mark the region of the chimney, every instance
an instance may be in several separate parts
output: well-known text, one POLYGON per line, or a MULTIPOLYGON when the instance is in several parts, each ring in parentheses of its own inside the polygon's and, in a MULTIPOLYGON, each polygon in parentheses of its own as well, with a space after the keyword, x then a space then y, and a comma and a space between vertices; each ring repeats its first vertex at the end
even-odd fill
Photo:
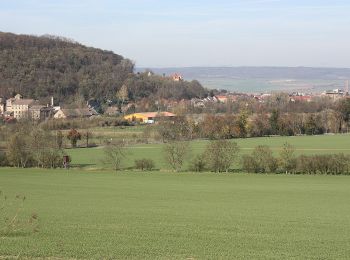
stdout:
POLYGON ((51 100, 51 107, 55 106, 54 105, 54 99, 52 95, 51 100))

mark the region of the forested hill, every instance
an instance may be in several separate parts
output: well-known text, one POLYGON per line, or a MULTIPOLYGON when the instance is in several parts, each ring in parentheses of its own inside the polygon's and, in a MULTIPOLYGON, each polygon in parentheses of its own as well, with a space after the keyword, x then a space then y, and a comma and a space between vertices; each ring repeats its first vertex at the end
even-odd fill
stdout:
POLYGON ((58 100, 67 103, 77 99, 87 100, 92 98, 102 101, 109 99, 115 99, 116 93, 124 83, 128 87, 130 100, 153 95, 157 95, 161 97, 189 98, 193 96, 201 95, 206 90, 197 82, 182 82, 175 86, 168 80, 157 76, 145 77, 144 73, 133 74, 134 65, 131 61, 112 52, 84 46, 71 40, 53 36, 39 36, 19 35, 0 32, 0 96, 10 96, 16 93, 20 93, 24 96, 39 99, 43 97, 53 96, 58 100))

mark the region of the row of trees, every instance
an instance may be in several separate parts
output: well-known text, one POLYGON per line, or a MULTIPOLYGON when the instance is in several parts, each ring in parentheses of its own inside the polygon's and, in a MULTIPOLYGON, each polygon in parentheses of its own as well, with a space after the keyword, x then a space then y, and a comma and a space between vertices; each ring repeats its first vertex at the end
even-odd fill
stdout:
MULTIPOLYGON (((209 142, 202 153, 191 156, 191 150, 188 142, 182 141, 169 142, 165 144, 162 151, 165 161, 172 170, 176 172, 183 170, 185 165, 187 165, 188 170, 196 172, 208 171, 217 172, 227 172, 231 170, 235 164, 240 162, 243 171, 255 173, 276 173, 299 174, 326 174, 337 175, 341 174, 350 175, 350 156, 342 154, 318 155, 312 155, 308 156, 304 155, 296 156, 294 147, 286 142, 280 150, 279 156, 275 156, 272 151, 268 146, 262 145, 256 147, 251 154, 239 155, 240 150, 237 143, 227 140, 214 140, 209 142)), ((112 164, 115 170, 120 170, 124 159, 127 157, 127 148, 123 142, 117 142, 112 144, 108 144, 105 149, 106 162, 112 164)), ((155 168, 154 160, 147 158, 135 160, 135 168, 142 170, 151 170, 155 168)))
POLYGON ((262 173, 277 173, 310 174, 324 174, 337 175, 341 174, 350 175, 350 156, 341 153, 339 154, 311 155, 304 155, 296 156, 294 148, 289 143, 285 143, 280 152, 279 157, 275 157, 269 146, 257 146, 250 155, 246 155, 242 156, 242 169, 247 172, 262 173))
POLYGON ((173 140, 187 140, 199 138, 218 139, 228 139, 235 138, 256 137, 274 135, 290 136, 295 135, 317 135, 327 133, 338 133, 347 132, 349 120, 347 112, 343 114, 333 110, 329 110, 318 113, 282 113, 278 110, 274 110, 270 113, 249 114, 248 110, 241 110, 240 114, 218 114, 220 115, 209 114, 205 115, 202 120, 194 121, 191 117, 180 116, 171 120, 165 120, 159 123, 157 127, 157 132, 160 139, 164 141, 173 140))
MULTIPOLYGON (((238 157, 239 149, 237 143, 224 140, 217 140, 209 143, 206 147, 203 153, 197 155, 190 161, 191 155, 190 143, 185 141, 178 141, 166 143, 163 148, 162 152, 165 160, 172 170, 177 172, 181 171, 186 163, 189 163, 189 169, 193 171, 199 171, 210 170, 216 172, 227 172, 238 157)), ((112 164, 115 170, 120 170, 124 159, 126 159, 128 153, 125 143, 121 141, 115 141, 115 142, 107 144, 104 149, 106 163, 112 164)), ((144 158, 135 160, 135 168, 143 170, 149 170, 153 169, 155 165, 153 160, 144 158)))

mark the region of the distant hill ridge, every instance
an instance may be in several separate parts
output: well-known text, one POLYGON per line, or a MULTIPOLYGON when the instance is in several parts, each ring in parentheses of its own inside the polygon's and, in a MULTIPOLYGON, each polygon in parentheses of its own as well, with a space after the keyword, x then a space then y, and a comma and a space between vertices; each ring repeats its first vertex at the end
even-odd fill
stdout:
MULTIPOLYGON (((296 79, 300 80, 315 79, 329 80, 350 79, 350 68, 324 68, 302 67, 176 67, 172 68, 150 68, 153 72, 160 74, 167 74, 172 73, 175 71, 179 73, 187 79, 212 78, 223 78, 258 79, 296 79)), ((144 68, 137 68, 137 70, 144 70, 144 68)))
POLYGON ((22 35, 0 32, 0 97, 9 97, 19 93, 26 97, 37 99, 53 96, 56 101, 67 103, 75 102, 80 104, 89 99, 94 99, 101 104, 118 103, 116 94, 125 84, 127 91, 127 100, 135 100, 152 97, 162 98, 187 99, 204 95, 208 92, 196 81, 189 82, 181 80, 177 82, 170 78, 147 73, 134 73, 134 64, 130 60, 112 52, 85 46, 70 39, 49 35, 39 36, 22 35))
POLYGON ((47 97, 52 95, 59 101, 71 99, 77 95, 87 98, 96 97, 107 97, 115 94, 127 77, 129 73, 133 73, 133 63, 119 55, 112 52, 84 46, 70 39, 48 35, 42 36, 19 35, 0 32, 0 96, 8 96, 14 93, 20 93, 25 96, 35 98, 47 97))

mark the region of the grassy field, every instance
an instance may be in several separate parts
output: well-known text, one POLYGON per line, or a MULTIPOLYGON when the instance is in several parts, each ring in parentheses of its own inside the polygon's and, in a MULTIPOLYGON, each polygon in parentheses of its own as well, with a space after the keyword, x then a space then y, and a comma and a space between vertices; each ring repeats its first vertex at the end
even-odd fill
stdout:
POLYGON ((0 173, 0 189, 11 198, 17 194, 25 194, 27 198, 25 205, 25 213, 29 214, 34 210, 39 216, 39 232, 6 237, 0 235, 0 257, 17 256, 13 259, 44 257, 56 257, 60 259, 80 258, 89 259, 348 259, 350 254, 350 209, 349 205, 350 189, 350 178, 343 176, 302 176, 235 174, 194 174, 188 173, 178 174, 161 172, 145 173, 125 172, 117 174, 113 172, 100 172, 27 169, 23 170, 1 168, 0 173))
MULTIPOLYGON (((307 136, 285 137, 274 137, 256 138, 238 139, 232 140, 237 142, 241 149, 241 154, 249 153, 258 145, 268 145, 274 152, 277 156, 279 151, 285 142, 292 144, 295 148, 297 154, 311 154, 350 153, 350 135, 323 135, 321 136, 307 136)), ((124 165, 125 168, 132 167, 135 159, 147 158, 154 159, 157 169, 169 169, 163 158, 162 148, 163 144, 149 144, 147 145, 136 145, 129 147, 127 158, 124 165)), ((103 162, 104 156, 103 148, 99 147, 95 148, 68 149, 67 153, 71 155, 73 165, 85 168, 98 169, 111 167, 103 162)), ((203 151, 208 142, 203 140, 201 141, 195 141, 191 142, 191 153, 194 155, 203 151)))
POLYGON ((281 79, 257 79, 250 79, 222 77, 206 77, 202 78, 200 77, 196 79, 199 80, 203 86, 209 88, 222 89, 226 89, 232 91, 254 93, 264 93, 273 91, 277 92, 282 91, 286 92, 301 91, 306 91, 321 92, 328 89, 341 88, 344 84, 343 80, 317 80, 311 79, 307 80, 305 79, 301 80, 281 79))

